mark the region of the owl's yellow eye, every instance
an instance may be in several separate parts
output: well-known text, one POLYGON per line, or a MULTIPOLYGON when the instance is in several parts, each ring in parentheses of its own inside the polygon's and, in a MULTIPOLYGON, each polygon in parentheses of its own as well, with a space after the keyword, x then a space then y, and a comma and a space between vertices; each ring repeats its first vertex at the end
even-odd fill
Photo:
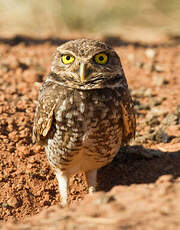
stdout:
POLYGON ((95 56, 94 58, 96 63, 101 64, 106 64, 108 61, 108 55, 105 53, 100 53, 96 55, 95 56))
POLYGON ((65 55, 62 55, 61 59, 64 64, 69 64, 73 62, 75 58, 71 55, 67 54, 63 54, 65 55))

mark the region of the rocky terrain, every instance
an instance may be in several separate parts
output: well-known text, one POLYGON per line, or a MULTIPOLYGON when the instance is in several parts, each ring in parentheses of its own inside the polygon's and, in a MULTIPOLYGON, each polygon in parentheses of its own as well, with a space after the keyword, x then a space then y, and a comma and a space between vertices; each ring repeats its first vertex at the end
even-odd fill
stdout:
POLYGON ((160 43, 156 44, 129 43, 118 39, 106 41, 113 46, 120 56, 134 101, 137 118, 137 130, 136 139, 132 141, 128 147, 120 149, 119 153, 111 163, 98 171, 98 192, 93 195, 87 195, 87 188, 83 173, 75 174, 71 179, 69 197, 69 207, 61 208, 56 178, 47 161, 43 148, 32 143, 31 137, 34 112, 36 106, 39 87, 49 71, 52 55, 56 47, 65 41, 58 39, 36 39, 20 37, 9 39, 0 39, 0 222, 0 229, 12 230, 45 229, 55 230, 60 229, 73 229, 144 230, 171 230, 180 229, 180 65, 180 43, 164 44, 160 43))

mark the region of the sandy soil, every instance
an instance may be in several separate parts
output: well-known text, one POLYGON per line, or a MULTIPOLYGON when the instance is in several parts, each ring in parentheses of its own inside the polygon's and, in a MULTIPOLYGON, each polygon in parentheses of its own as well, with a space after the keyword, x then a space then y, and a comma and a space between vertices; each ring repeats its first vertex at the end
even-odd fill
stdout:
POLYGON ((32 144, 31 136, 34 113, 39 88, 49 70, 52 55, 57 45, 61 44, 64 40, 49 39, 39 40, 18 37, 11 39, 0 39, 0 218, 1 222, 0 229, 78 229, 97 229, 146 230, 166 229, 171 230, 180 229, 180 106, 179 100, 180 96, 180 44, 153 44, 149 45, 138 43, 129 43, 117 39, 109 41, 120 55, 133 97, 137 114, 137 135, 129 147, 121 149, 111 164, 98 171, 98 192, 93 195, 87 195, 87 189, 83 173, 73 176, 71 180, 69 200, 70 206, 63 208, 59 205, 60 201, 56 179, 48 163, 43 149, 37 145, 32 144))

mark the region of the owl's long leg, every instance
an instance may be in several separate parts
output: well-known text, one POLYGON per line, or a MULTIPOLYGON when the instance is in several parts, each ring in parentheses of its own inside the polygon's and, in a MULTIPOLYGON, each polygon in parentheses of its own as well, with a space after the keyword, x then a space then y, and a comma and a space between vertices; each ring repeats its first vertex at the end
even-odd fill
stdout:
POLYGON ((58 168, 55 173, 56 173, 56 177, 58 181, 60 195, 61 201, 61 205, 64 206, 67 204, 68 194, 68 189, 69 177, 60 170, 58 168))
POLYGON ((88 184, 89 192, 90 194, 94 192, 95 192, 96 188, 96 182, 97 174, 97 170, 93 170, 93 171, 86 172, 87 184, 88 184))

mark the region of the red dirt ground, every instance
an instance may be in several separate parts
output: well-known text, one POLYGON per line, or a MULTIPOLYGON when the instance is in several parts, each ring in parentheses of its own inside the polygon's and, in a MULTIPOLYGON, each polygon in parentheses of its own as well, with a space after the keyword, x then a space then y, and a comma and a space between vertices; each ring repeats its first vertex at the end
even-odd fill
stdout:
POLYGON ((113 46, 120 56, 135 103, 135 107, 137 114, 137 132, 136 139, 132 142, 130 147, 122 148, 112 163, 98 171, 98 192, 93 195, 87 195, 86 183, 83 174, 75 175, 71 180, 69 200, 70 206, 63 208, 59 205, 60 201, 56 179, 48 163, 43 149, 37 145, 32 144, 31 136, 34 113, 39 88, 46 75, 49 71, 52 55, 56 47, 64 41, 55 39, 36 40, 28 38, 17 37, 12 39, 0 39, 0 178, 0 229, 16 229, 20 230, 34 229, 38 230, 43 229, 72 229, 145 230, 167 229, 169 230, 180 229, 180 100, 180 44, 152 44, 130 43, 119 40, 108 40, 113 46))

